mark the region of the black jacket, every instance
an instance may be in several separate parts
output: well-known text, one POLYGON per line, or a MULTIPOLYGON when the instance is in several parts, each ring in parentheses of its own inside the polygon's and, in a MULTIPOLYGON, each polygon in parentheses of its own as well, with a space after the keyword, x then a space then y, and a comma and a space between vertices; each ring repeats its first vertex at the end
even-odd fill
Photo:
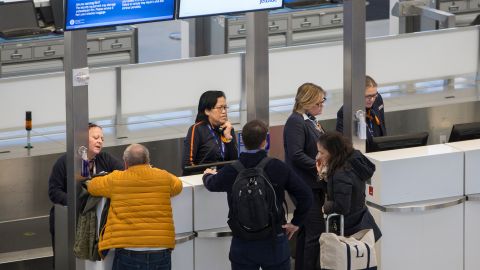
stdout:
POLYGON ((317 130, 313 122, 304 119, 303 115, 296 112, 293 112, 289 117, 284 127, 283 137, 284 141, 285 159, 286 164, 291 167, 296 174, 312 188, 317 189, 325 189, 324 181, 318 181, 316 165, 317 145, 318 140, 322 134, 321 132, 317 130))
POLYGON ((325 214, 336 213, 344 215, 345 221, 345 234, 350 235, 355 233, 362 229, 373 229, 376 241, 380 238, 381 233, 369 211, 365 203, 365 196, 366 181, 370 179, 375 171, 375 165, 358 150, 354 151, 343 167, 336 170, 334 174, 327 179, 327 201, 324 205, 325 214))
MULTIPOLYGON (((49 187, 48 191, 51 202, 55 204, 67 205, 67 181, 66 158, 66 153, 57 160, 53 167, 49 180, 49 187)), ((124 168, 123 163, 113 157, 109 154, 104 152, 100 152, 95 158, 95 165, 97 173, 104 172, 111 172, 115 170, 123 170, 124 168)))
MULTIPOLYGON (((312 203, 313 197, 311 189, 299 179, 297 175, 293 172, 281 161, 277 159, 273 159, 266 164, 264 169, 275 190, 279 206, 284 202, 284 192, 287 191, 297 202, 293 217, 291 223, 297 226, 302 224, 312 203)), ((203 177, 204 186, 210 191, 217 192, 227 192, 228 204, 230 208, 231 202, 231 193, 232 187, 238 173, 233 166, 227 165, 221 169, 216 175, 208 174, 203 177)), ((241 153, 239 160, 246 168, 254 167, 267 155, 265 151, 260 151, 256 153, 241 153)), ((229 211, 229 218, 232 216, 229 211)))
MULTIPOLYGON (((374 120, 373 123, 368 117, 366 118, 367 128, 367 139, 366 144, 367 152, 369 152, 369 146, 372 140, 372 137, 379 137, 387 135, 385 121, 384 109, 384 105, 382 96, 379 93, 374 102, 370 111, 372 117, 377 117, 380 123, 381 124, 377 125, 374 120)), ((337 113, 336 128, 337 132, 343 133, 343 105, 337 113)))
MULTIPOLYGON (((222 158, 221 145, 222 147, 221 136, 222 136, 218 130, 211 131, 209 128, 207 123, 199 122, 199 123, 192 125, 189 129, 184 142, 182 165, 183 170, 187 166, 198 165, 222 161, 238 160, 238 152, 236 138, 233 127, 231 131, 232 141, 228 143, 223 143, 225 151, 224 155, 222 158)), ((184 170, 182 175, 187 175, 191 174, 184 170)))

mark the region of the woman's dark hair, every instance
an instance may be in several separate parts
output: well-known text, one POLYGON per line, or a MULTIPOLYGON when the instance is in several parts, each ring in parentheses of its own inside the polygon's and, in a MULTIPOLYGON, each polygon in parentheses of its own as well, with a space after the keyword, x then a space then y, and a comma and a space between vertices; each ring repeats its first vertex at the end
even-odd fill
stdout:
POLYGON ((353 147, 351 141, 346 138, 340 133, 333 131, 335 132, 328 132, 321 136, 319 140, 318 139, 318 144, 328 151, 330 157, 328 163, 328 168, 327 175, 332 176, 335 172, 337 170, 345 166, 347 160, 353 152, 353 147))
POLYGON ((226 97, 223 91, 211 90, 204 92, 199 99, 198 110, 195 122, 196 123, 203 121, 205 122, 208 121, 208 116, 205 114, 205 110, 212 110, 215 106, 217 103, 217 99, 221 97, 227 98, 226 97))
POLYGON ((242 130, 242 139, 245 146, 247 150, 259 149, 261 145, 266 139, 268 131, 268 127, 263 121, 259 120, 253 120, 247 123, 246 123, 242 130))

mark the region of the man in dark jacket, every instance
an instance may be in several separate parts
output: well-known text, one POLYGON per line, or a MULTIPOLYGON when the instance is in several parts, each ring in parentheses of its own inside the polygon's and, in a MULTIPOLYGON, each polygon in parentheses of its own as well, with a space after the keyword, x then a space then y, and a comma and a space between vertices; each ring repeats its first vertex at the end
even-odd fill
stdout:
MULTIPOLYGON (((111 172, 115 170, 123 170, 123 163, 107 153, 102 152, 104 137, 102 128, 95 124, 89 124, 89 143, 87 156, 89 160, 90 168, 90 175, 94 175, 100 173, 111 172)), ((58 159, 53 167, 49 180, 49 190, 48 188, 49 197, 52 203, 67 206, 67 178, 66 157, 66 153, 58 159)), ((50 211, 50 231, 52 238, 52 246, 54 250, 54 238, 55 234, 54 221, 54 207, 52 207, 50 211)))
MULTIPOLYGON (((303 222, 312 203, 312 193, 310 188, 292 171, 281 161, 277 159, 272 159, 265 166, 265 172, 271 182, 276 194, 277 201, 277 205, 282 205, 285 189, 297 202, 293 217, 290 223, 286 223, 285 216, 282 209, 282 230, 274 237, 262 240, 249 240, 243 239, 234 235, 232 239, 229 256, 233 270, 240 269, 259 269, 260 267, 265 270, 273 269, 277 270, 290 269, 290 253, 288 244, 288 240, 303 222)), ((245 125, 242 131, 242 138, 247 151, 241 153, 239 160, 245 168, 250 168, 254 167, 262 161, 268 155, 263 149, 266 143, 266 137, 268 130, 267 126, 262 122, 258 120, 253 120, 245 125)), ((232 165, 227 165, 217 173, 215 170, 207 169, 204 174, 203 180, 205 185, 208 190, 218 192, 227 192, 228 203, 230 208, 229 215, 229 221, 232 217, 232 187, 236 179, 238 172, 232 165)))
MULTIPOLYGON (((369 147, 373 137, 379 137, 387 135, 385 123, 384 109, 384 105, 382 96, 378 92, 378 85, 372 77, 366 76, 365 98, 366 112, 367 133, 367 137, 366 146, 367 152, 369 152, 369 147)), ((343 133, 343 105, 337 113, 336 127, 336 131, 343 133)))

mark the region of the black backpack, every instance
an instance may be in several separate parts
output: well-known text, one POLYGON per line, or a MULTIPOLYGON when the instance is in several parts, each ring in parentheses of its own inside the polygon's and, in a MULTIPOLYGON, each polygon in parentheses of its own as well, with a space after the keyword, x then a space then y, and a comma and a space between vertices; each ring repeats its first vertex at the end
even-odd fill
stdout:
POLYGON ((231 214, 228 223, 234 236, 247 240, 257 240, 270 238, 275 236, 281 225, 281 212, 283 209, 278 203, 275 189, 265 173, 264 167, 272 158, 266 157, 255 167, 246 169, 239 160, 231 164, 237 170, 238 174, 232 187, 231 214))

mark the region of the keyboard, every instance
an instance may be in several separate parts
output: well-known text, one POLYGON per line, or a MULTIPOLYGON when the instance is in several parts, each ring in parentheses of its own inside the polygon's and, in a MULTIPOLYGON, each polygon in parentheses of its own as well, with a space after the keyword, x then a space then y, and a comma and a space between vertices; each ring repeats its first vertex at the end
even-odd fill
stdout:
POLYGON ((45 35, 52 33, 50 30, 39 28, 18 28, 16 29, 11 29, 0 31, 0 37, 7 39, 17 38, 30 37, 45 35))

